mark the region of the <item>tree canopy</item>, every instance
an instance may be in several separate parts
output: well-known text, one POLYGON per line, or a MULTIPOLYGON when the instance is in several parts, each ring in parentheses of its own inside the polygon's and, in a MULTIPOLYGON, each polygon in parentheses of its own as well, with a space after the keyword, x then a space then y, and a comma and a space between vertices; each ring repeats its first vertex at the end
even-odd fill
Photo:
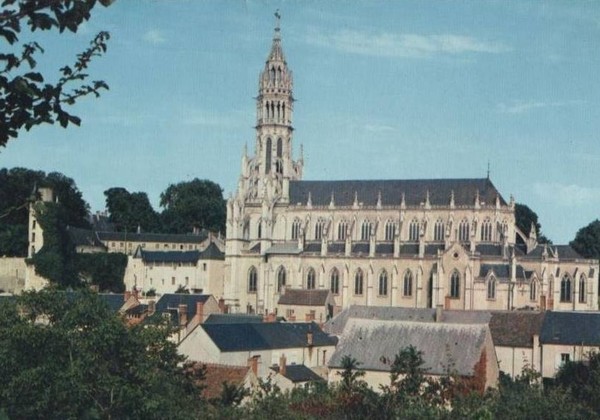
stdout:
POLYGON ((537 239, 538 243, 551 243, 553 242, 542 233, 542 227, 538 219, 538 215, 530 208, 526 204, 516 203, 515 206, 515 219, 516 225, 525 235, 529 236, 531 232, 531 228, 532 224, 535 226, 536 230, 537 239))
POLYGON ((103 191, 106 198, 106 208, 109 213, 109 219, 118 231, 135 232, 139 226, 144 232, 160 232, 161 228, 161 224, 159 215, 153 208, 145 192, 136 192, 130 193, 124 188, 116 187, 103 191))
POLYGON ((43 47, 37 41, 19 44, 19 36, 26 27, 30 32, 52 30, 76 32, 79 26, 90 18, 92 10, 97 3, 108 6, 113 0, 2 0, 0 12, 0 40, 5 41, 0 54, 0 147, 4 147, 11 138, 16 138, 20 129, 29 130, 33 127, 44 123, 53 124, 57 122, 63 127, 73 124, 80 125, 80 118, 65 111, 65 106, 73 105, 80 98, 91 94, 99 97, 101 90, 109 88, 104 81, 85 82, 88 78, 87 70, 91 61, 106 52, 109 33, 102 31, 95 36, 87 49, 77 55, 74 64, 62 67, 57 75, 59 80, 53 83, 49 81, 49 77, 35 71, 37 55, 44 53, 43 47))
POLYGON ((570 246, 585 258, 591 258, 600 259, 600 220, 597 219, 592 222, 578 231, 573 241, 570 242, 570 246))

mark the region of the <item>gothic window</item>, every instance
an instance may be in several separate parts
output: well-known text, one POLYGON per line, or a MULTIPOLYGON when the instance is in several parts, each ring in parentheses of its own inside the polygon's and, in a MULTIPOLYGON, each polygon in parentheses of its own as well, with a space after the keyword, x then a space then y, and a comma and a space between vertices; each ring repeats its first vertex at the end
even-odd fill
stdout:
POLYGON ((326 223, 324 219, 320 218, 316 221, 315 228, 315 239, 318 240, 322 239, 323 237, 325 226, 326 223))
POLYGON ((270 82, 274 83, 276 75, 275 69, 276 68, 272 67, 269 72, 270 82))
POLYGON ((579 291, 578 289, 579 295, 579 303, 586 303, 586 281, 585 276, 581 275, 579 282, 579 291))
POLYGON ((488 242, 492 241, 492 224, 490 220, 491 219, 485 219, 481 226, 481 241, 488 242))
POLYGON ((355 275, 354 294, 357 295, 362 295, 363 293, 363 280, 364 278, 362 269, 358 269, 355 275))
POLYGON ((266 144, 266 148, 265 169, 265 173, 270 173, 271 167, 272 142, 270 138, 268 138, 266 144))
POLYGON ((330 280, 330 289, 333 294, 339 294, 339 272, 336 267, 331 271, 330 280))
POLYGON ((561 281, 560 300, 562 302, 571 302, 572 298, 571 293, 571 281, 570 277, 566 274, 565 274, 561 281))
POLYGON ((348 222, 344 220, 343 220, 339 222, 338 227, 338 240, 345 240, 348 226, 348 222))
POLYGON ((492 276, 488 279, 487 286, 487 299, 495 299, 496 297, 496 279, 492 276))
POLYGON ((248 292, 251 293, 256 293, 257 291, 257 272, 256 268, 253 266, 249 269, 248 276, 248 292))
POLYGON ((368 220, 364 220, 361 229, 361 240, 369 240, 370 238, 371 227, 372 225, 370 221, 368 220))
POLYGON ((392 241, 394 238, 396 225, 394 221, 392 220, 388 220, 385 227, 385 240, 388 241, 392 241))
POLYGON ((413 242, 417 242, 419 239, 419 223, 417 219, 412 219, 414 220, 410 223, 409 230, 409 241, 413 242))
POLYGON ((442 219, 438 219, 435 224, 434 227, 434 241, 443 241, 444 239, 445 229, 444 223, 442 219))
POLYGON ((307 275, 306 282, 306 288, 310 290, 316 288, 316 274, 314 269, 313 268, 309 268, 307 275))
POLYGON ((386 271, 382 270, 379 277, 379 295, 382 296, 387 296, 388 292, 388 275, 386 271))
POLYGON ((469 237, 470 227, 469 223, 467 219, 463 219, 460 223, 459 228, 459 241, 464 242, 465 242, 469 241, 469 237))
POLYGON ((285 124, 286 120, 286 107, 285 103, 283 103, 282 108, 282 115, 283 121, 285 124))
POLYGON ((243 235, 242 233, 243 239, 248 240, 250 235, 250 225, 249 221, 245 221, 243 225, 243 235))
POLYGON ((537 282, 538 281, 534 280, 531 282, 530 289, 530 295, 529 297, 531 301, 536 301, 537 299, 537 282))
POLYGON ((276 154, 277 152, 277 157, 280 158, 283 156, 283 142, 281 138, 278 138, 277 143, 277 147, 276 154))
POLYGON ((267 102, 265 103, 265 107, 264 116, 263 114, 264 119, 268 119, 269 117, 269 103, 267 102))
POLYGON ((403 283, 403 296, 408 297, 412 296, 413 284, 413 276, 411 271, 407 270, 404 276, 403 283))
POLYGON ((277 70, 276 80, 280 82, 282 80, 281 78, 282 72, 280 67, 278 67, 277 70))
POLYGON ((451 276, 450 283, 450 297, 453 298, 459 298, 460 296, 460 277, 459 272, 455 270, 452 274, 451 276))
POLYGON ((277 273, 277 293, 281 293, 282 289, 286 286, 286 271, 284 267, 280 266, 277 273))
POLYGON ((260 239, 262 238, 262 221, 259 221, 257 225, 257 238, 260 239))
POLYGON ((300 235, 301 222, 300 219, 296 218, 295 218, 292 224, 292 227, 291 238, 294 240, 298 239, 300 235))

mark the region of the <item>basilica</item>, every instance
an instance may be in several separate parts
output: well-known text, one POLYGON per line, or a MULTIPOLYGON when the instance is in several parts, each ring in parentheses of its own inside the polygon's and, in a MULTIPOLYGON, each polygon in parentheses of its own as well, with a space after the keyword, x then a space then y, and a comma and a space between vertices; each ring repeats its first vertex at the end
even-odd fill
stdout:
POLYGON ((233 312, 276 313, 281 296, 290 290, 325 291, 330 292, 330 316, 351 305, 476 310, 498 310, 543 309, 588 311, 598 309, 598 262, 580 257, 570 246, 538 244, 534 228, 528 237, 515 226, 514 198, 505 199, 489 178, 455 179, 339 180, 303 181, 304 158, 293 156, 293 78, 284 55, 278 22, 264 69, 259 76, 259 88, 256 100, 256 137, 253 155, 244 149, 237 191, 228 201, 223 297, 233 312))

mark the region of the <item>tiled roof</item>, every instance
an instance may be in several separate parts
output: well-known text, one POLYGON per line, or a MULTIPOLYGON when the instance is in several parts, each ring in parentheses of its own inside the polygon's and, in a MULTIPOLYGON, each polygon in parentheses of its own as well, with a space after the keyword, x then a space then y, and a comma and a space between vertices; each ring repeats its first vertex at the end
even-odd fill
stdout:
POLYGON ((239 386, 243 386, 246 378, 250 371, 250 368, 246 366, 235 366, 211 364, 204 365, 205 379, 201 382, 204 387, 203 392, 203 396, 208 399, 217 398, 221 395, 223 388, 223 383, 239 386))
POLYGON ((333 192, 336 206, 353 206, 356 194, 358 202, 368 206, 375 206, 380 195, 382 205, 399 205, 404 194, 406 206, 418 206, 425 203, 428 192, 430 204, 434 206, 448 206, 453 192, 456 206, 473 206, 478 190, 480 201, 490 205, 494 204, 498 195, 503 206, 507 204, 490 180, 485 179, 443 179, 399 180, 358 180, 336 181, 290 181, 290 203, 306 205, 310 193, 312 205, 317 206, 329 206, 333 192))
POLYGON ((200 251, 195 250, 187 251, 148 251, 140 249, 140 256, 144 262, 153 262, 176 263, 191 263, 196 264, 200 258, 200 251))
POLYGON ((204 322, 206 324, 222 324, 245 323, 259 323, 263 322, 263 318, 261 315, 241 314, 210 314, 204 322))
POLYGON ((352 319, 348 323, 329 362, 329 367, 340 368, 343 357, 348 355, 356 359, 360 364, 360 370, 388 371, 400 349, 413 345, 417 350, 421 351, 424 363, 423 367, 429 374, 442 375, 447 373, 449 366, 460 376, 473 376, 474 368, 480 359, 488 328, 487 324, 459 324, 372 320, 362 319, 352 319))
MULTIPOLYGON (((281 375, 289 380, 294 383, 298 383, 320 381, 324 381, 324 379, 309 368, 304 365, 295 365, 286 365, 285 370, 285 375, 281 375)), ((280 372, 280 366, 274 366, 270 369, 278 373, 280 372)))
POLYGON ((199 244, 208 238, 208 232, 204 230, 198 234, 168 234, 146 233, 122 232, 97 232, 99 239, 103 241, 119 241, 123 242, 127 241, 136 242, 149 242, 199 244))
POLYGON ((582 345, 591 346, 600 346, 600 312, 560 312, 548 311, 545 316, 540 337, 540 342, 546 344, 582 345))
POLYGON ((328 336, 320 329, 316 323, 253 323, 231 324, 200 324, 198 328, 202 328, 221 351, 230 352, 308 347, 307 340, 307 332, 313 332, 313 346, 333 346, 338 342, 336 338, 328 336))
POLYGON ((277 304, 284 305, 316 306, 325 306, 330 295, 330 290, 326 289, 314 289, 310 290, 304 289, 285 289, 284 294, 281 295, 277 304))
POLYGON ((489 325, 491 332, 493 341, 495 346, 516 347, 531 348, 533 345, 533 335, 540 335, 545 314, 545 312, 510 311, 504 312, 492 312, 491 319, 489 325))
MULTIPOLYGON (((353 305, 342 311, 324 324, 323 330, 327 333, 339 336, 342 332, 350 319, 372 319, 402 321, 427 322, 435 322, 436 309, 428 308, 377 307, 373 306, 353 305)), ((485 311, 451 310, 443 310, 441 322, 446 323, 454 323, 485 324, 489 322, 491 316, 489 312, 485 311)))

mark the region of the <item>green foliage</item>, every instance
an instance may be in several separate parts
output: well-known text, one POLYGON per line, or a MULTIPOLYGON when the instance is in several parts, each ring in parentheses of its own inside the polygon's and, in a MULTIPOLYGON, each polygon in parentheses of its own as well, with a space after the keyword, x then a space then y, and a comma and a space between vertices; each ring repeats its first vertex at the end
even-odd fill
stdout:
POLYGON ((525 235, 529 236, 531 229, 532 223, 536 229, 537 239, 538 243, 547 243, 551 245, 552 241, 542 234, 542 230, 541 225, 538 220, 538 215, 525 204, 515 203, 515 221, 516 225, 525 235))
MULTIPOLYGON (((0 36, 8 45, 0 55, 0 147, 5 146, 10 139, 18 137, 18 131, 24 128, 28 130, 35 126, 45 123, 52 124, 58 122, 63 128, 71 124, 80 125, 80 119, 64 110, 65 105, 73 105, 79 98, 92 94, 98 97, 101 90, 109 88, 104 81, 84 82, 88 77, 87 70, 92 59, 106 52, 106 44, 110 34, 101 31, 90 43, 90 47, 78 55, 74 64, 60 69, 58 81, 54 84, 48 82, 42 73, 34 71, 37 64, 35 57, 45 51, 36 41, 18 45, 19 37, 23 28, 28 28, 30 32, 56 29, 61 33, 66 29, 72 32, 76 32, 80 24, 89 19, 91 10, 96 4, 97 0, 3 0, 0 12, 0 36)), ((101 5, 108 6, 112 0, 100 0, 101 5)), ((32 34, 26 34, 31 38, 32 34)))
POLYGON ((79 287, 80 283, 75 263, 75 251, 68 234, 66 227, 66 214, 63 207, 57 203, 36 203, 35 208, 37 221, 43 229, 44 246, 33 255, 32 259, 37 274, 47 279, 54 284, 63 287, 79 287))
POLYGON ((164 230, 170 233, 187 233, 196 228, 223 232, 225 227, 226 209, 221 187, 217 184, 208 180, 201 180, 197 179, 170 185, 160 196, 160 204, 164 209, 162 216, 164 230))
POLYGON ((600 259, 600 220, 597 219, 592 222, 578 231, 573 241, 570 242, 570 246, 581 255, 586 258, 591 258, 600 259))
POLYGON ((189 289, 182 285, 179 285, 175 292, 173 293, 188 294, 190 293, 189 289))
POLYGON ((74 181, 70 178, 60 173, 54 172, 46 174, 42 171, 38 171, 22 168, 14 168, 10 169, 2 168, 0 172, 0 255, 23 257, 27 255, 29 203, 36 197, 32 195, 35 187, 49 187, 53 189, 56 197, 64 209, 66 222, 71 226, 80 227, 89 227, 87 219, 88 207, 74 181))
POLYGON ((49 289, 34 293, 26 293, 15 302, 0 303, 0 411, 12 418, 187 418, 200 415, 203 408, 198 382, 199 378, 182 366, 183 358, 177 353, 175 345, 167 339, 171 329, 165 324, 161 328, 127 327, 121 318, 111 313, 98 296, 90 292, 67 293, 49 289))
POLYGON ((117 187, 108 189, 104 193, 106 200, 106 207, 109 213, 109 220, 114 224, 117 231, 128 232, 135 232, 139 226, 144 232, 161 232, 161 225, 159 215, 152 207, 146 193, 142 192, 129 193, 126 189, 117 187))
POLYGON ((598 398, 600 391, 600 353, 590 353, 586 361, 568 362, 562 366, 556 376, 555 381, 556 385, 570 394, 578 401, 587 407, 600 417, 600 401, 598 398))
POLYGON ((92 254, 82 253, 75 256, 76 269, 80 277, 84 278, 87 283, 98 286, 101 292, 105 292, 122 293, 125 289, 125 285, 123 281, 128 260, 126 255, 119 253, 94 253, 92 254))
POLYGON ((156 289, 154 288, 150 288, 145 294, 146 297, 155 297, 156 295, 156 289))

